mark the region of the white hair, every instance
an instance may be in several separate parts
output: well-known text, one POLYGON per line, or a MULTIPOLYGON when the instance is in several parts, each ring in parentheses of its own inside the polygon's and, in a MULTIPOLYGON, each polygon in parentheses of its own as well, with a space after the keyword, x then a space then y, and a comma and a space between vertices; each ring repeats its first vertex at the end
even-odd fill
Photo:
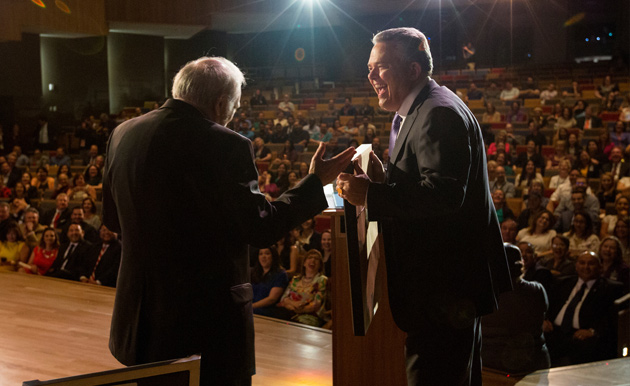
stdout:
POLYGON ((229 60, 222 57, 203 57, 196 60, 189 62, 179 70, 173 81, 172 94, 174 98, 183 100, 205 110, 215 105, 222 98, 228 98, 232 100, 237 97, 237 90, 245 85, 246 81, 243 73, 236 65, 229 60))

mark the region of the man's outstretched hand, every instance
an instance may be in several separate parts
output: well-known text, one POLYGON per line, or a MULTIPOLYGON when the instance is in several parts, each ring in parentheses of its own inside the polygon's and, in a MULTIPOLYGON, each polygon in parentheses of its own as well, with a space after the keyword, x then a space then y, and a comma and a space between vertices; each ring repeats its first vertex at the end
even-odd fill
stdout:
POLYGON ((331 159, 327 160, 322 159, 326 149, 326 144, 321 142, 311 161, 309 172, 318 176, 323 185, 331 184, 343 170, 346 169, 350 162, 356 151, 353 147, 350 147, 331 159))

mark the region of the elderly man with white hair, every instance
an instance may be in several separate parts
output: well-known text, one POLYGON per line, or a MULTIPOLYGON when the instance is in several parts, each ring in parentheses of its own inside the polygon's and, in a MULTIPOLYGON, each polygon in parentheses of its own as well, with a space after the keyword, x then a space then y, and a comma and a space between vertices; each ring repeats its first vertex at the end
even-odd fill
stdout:
POLYGON ((226 128, 238 108, 245 79, 241 71, 229 60, 219 57, 204 57, 186 64, 175 77, 172 91, 173 97, 158 109, 121 124, 112 134, 107 152, 103 180, 103 223, 112 231, 122 234, 122 257, 111 329, 110 350, 122 364, 133 365, 201 354, 201 385, 249 385, 255 372, 252 303, 253 292, 249 279, 248 244, 262 249, 273 244, 291 229, 322 211, 327 205, 322 186, 332 182, 349 163, 355 151, 348 150, 334 159, 324 161, 325 144, 320 145, 311 162, 310 174, 271 204, 259 190, 252 141, 226 128), (168 188, 171 181, 178 181, 178 189, 168 188), (187 192, 187 200, 181 200, 181 191, 187 192))

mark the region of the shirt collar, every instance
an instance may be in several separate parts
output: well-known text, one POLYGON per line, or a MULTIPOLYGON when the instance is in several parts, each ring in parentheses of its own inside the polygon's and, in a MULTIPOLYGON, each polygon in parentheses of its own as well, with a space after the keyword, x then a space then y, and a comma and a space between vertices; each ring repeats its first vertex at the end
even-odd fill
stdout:
MULTIPOLYGON (((590 290, 593 286, 596 280, 597 279, 593 279, 586 282, 586 284, 588 289, 590 290)), ((583 279, 579 278, 578 277, 578 281, 576 285, 579 287, 577 288, 581 287, 584 282, 583 279)))
POLYGON ((426 77, 417 85, 412 90, 407 96, 404 100, 397 112, 402 118, 406 118, 413 103, 420 92, 423 88, 427 85, 430 78, 426 77))

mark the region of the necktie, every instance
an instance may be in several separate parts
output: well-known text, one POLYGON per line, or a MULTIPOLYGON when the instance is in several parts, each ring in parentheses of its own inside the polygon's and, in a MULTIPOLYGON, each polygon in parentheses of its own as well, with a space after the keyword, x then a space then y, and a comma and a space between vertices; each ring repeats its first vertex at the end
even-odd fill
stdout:
POLYGON ((400 125, 402 121, 402 117, 398 114, 396 113, 393 120, 391 129, 390 134, 389 146, 389 150, 390 160, 392 155, 396 140, 400 129, 400 125))
POLYGON ((53 228, 57 228, 58 223, 60 216, 60 212, 58 211, 57 210, 53 220, 52 224, 51 224, 53 228))
POLYGON ((99 255, 90 278, 93 281, 95 281, 95 273, 98 266, 104 253, 108 246, 108 244, 103 244, 102 248, 99 255))
POLYGON ((573 329, 573 321, 576 308, 579 302, 581 301, 587 287, 586 283, 583 283, 580 289, 573 298, 567 307, 565 311, 561 326, 563 331, 568 332, 573 329))
POLYGON ((71 243, 66 251, 65 255, 64 256, 64 261, 61 267, 61 270, 64 270, 67 264, 68 264, 69 258, 72 254, 77 245, 76 243, 71 243))

